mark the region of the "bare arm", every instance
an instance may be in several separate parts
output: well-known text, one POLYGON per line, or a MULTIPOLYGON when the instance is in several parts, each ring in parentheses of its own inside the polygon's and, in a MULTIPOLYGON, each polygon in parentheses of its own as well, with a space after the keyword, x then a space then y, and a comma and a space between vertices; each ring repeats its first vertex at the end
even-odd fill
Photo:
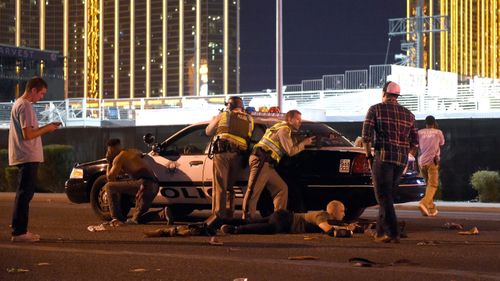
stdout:
POLYGON ((217 127, 218 124, 220 120, 221 116, 221 114, 218 115, 213 117, 211 121, 206 128, 205 132, 207 136, 212 136, 215 134, 217 127))
POLYGON ((51 132, 55 131, 59 126, 53 123, 50 123, 42 127, 35 129, 31 127, 29 127, 23 128, 23 139, 26 140, 30 140, 36 138, 45 134, 51 132))
POLYGON ((122 152, 115 157, 111 166, 111 168, 110 169, 108 164, 107 175, 107 180, 110 181, 116 181, 117 176, 120 174, 122 167, 124 159, 123 152, 122 152))

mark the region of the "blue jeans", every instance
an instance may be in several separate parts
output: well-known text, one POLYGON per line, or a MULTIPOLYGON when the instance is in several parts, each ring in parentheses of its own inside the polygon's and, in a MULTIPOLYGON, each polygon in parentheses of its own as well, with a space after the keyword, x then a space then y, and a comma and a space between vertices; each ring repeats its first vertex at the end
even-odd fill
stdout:
POLYGON ((372 166, 372 172, 375 195, 377 201, 379 205, 379 213, 377 221, 377 235, 380 236, 387 235, 394 238, 399 238, 399 230, 394 204, 394 193, 398 187, 404 167, 391 163, 381 162, 376 156, 372 166))
POLYGON ((19 172, 18 176, 19 178, 19 186, 17 187, 12 219, 12 235, 15 236, 25 234, 27 231, 29 215, 29 204, 33 197, 35 192, 37 175, 38 167, 39 163, 35 162, 31 163, 25 163, 17 165, 19 172))

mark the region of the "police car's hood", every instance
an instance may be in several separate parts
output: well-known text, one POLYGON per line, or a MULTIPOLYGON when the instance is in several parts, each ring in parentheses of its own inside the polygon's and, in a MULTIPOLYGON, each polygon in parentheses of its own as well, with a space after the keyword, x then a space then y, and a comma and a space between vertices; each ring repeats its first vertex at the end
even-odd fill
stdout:
POLYGON ((83 168, 89 166, 93 166, 98 165, 107 164, 107 162, 106 158, 101 158, 103 159, 100 159, 88 162, 80 163, 75 164, 75 167, 83 168))

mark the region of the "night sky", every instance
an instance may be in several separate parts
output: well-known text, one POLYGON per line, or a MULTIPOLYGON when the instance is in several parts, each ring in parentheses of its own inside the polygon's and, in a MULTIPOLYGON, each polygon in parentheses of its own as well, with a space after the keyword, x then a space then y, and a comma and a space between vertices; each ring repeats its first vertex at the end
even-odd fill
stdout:
MULTIPOLYGON (((345 70, 368 69, 368 65, 384 64, 388 38, 388 18, 401 18, 406 16, 406 1, 400 0, 283 0, 283 44, 284 56, 283 60, 284 78, 284 84, 298 84, 305 79, 319 79, 325 74, 343 74, 345 70)), ((241 92, 258 91, 268 88, 275 89, 275 0, 241 0, 240 38, 241 50, 241 92)), ((388 63, 394 62, 394 53, 400 53, 400 43, 401 37, 394 37, 391 42, 388 63)))

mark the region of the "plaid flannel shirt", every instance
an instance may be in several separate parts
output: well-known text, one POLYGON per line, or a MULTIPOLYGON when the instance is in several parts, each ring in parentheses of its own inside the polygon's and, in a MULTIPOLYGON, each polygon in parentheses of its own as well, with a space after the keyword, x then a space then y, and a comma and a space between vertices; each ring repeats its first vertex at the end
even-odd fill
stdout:
POLYGON ((409 110, 395 102, 390 102, 386 103, 381 103, 371 106, 368 111, 363 124, 362 136, 364 143, 372 143, 375 150, 378 154, 381 161, 403 166, 407 165, 409 151, 418 145, 418 134, 414 125, 415 117, 409 110))

